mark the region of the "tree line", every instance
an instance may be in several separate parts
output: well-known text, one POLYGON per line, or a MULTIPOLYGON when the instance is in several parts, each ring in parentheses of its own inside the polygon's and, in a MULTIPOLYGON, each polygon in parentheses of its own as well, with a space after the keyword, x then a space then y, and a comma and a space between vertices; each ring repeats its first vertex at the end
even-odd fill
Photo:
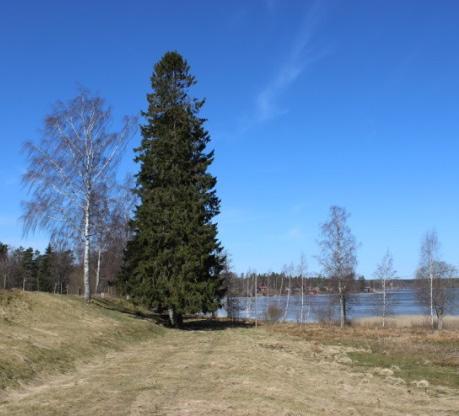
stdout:
POLYGON ((0 243, 0 270, 1 288, 6 289, 19 288, 23 290, 52 292, 61 294, 68 293, 70 285, 75 279, 76 268, 72 251, 53 247, 49 244, 44 253, 42 253, 30 247, 26 248, 20 247, 16 248, 8 247, 6 244, 0 243))

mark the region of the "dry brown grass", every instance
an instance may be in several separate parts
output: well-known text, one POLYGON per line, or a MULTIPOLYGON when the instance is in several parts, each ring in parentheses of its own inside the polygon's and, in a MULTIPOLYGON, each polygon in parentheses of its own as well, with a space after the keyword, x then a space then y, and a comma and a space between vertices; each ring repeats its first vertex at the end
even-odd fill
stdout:
POLYGON ((349 356, 354 367, 368 367, 397 368, 397 375, 409 383, 424 378, 432 384, 459 388, 459 331, 453 330, 433 331, 424 325, 422 318, 415 319, 411 317, 408 319, 402 318, 399 322, 384 329, 370 320, 342 329, 336 326, 308 325, 301 327, 297 325, 278 325, 273 328, 274 331, 294 335, 306 340, 328 345, 346 346, 362 349, 358 352, 351 352, 349 356))
POLYGON ((175 416, 192 415, 208 416, 219 415, 266 415, 271 416, 286 415, 432 415, 445 416, 456 415, 459 404, 457 396, 450 390, 406 385, 397 378, 383 373, 377 376, 370 372, 351 372, 344 358, 356 348, 321 345, 305 341, 299 337, 252 328, 227 328, 220 326, 219 330, 197 330, 189 331, 167 330, 165 336, 131 345, 122 351, 107 354, 104 358, 80 366, 72 374, 51 378, 46 382, 11 392, 0 405, 0 414, 11 416, 60 415, 126 416, 155 415, 175 416))
POLYGON ((431 386, 419 379, 415 385, 408 384, 388 369, 371 370, 363 367, 358 371, 352 368, 351 354, 365 353, 365 349, 350 345, 336 345, 334 331, 329 331, 327 341, 320 337, 317 328, 297 330, 290 326, 282 326, 256 329, 249 326, 233 327, 226 322, 208 323, 201 321, 187 325, 187 330, 163 329, 163 336, 142 337, 144 325, 152 323, 130 318, 121 313, 92 305, 83 305, 76 299, 25 294, 25 298, 19 297, 15 306, 23 314, 20 319, 11 322, 10 334, 16 338, 8 345, 14 351, 6 352, 10 358, 19 350, 26 361, 31 350, 24 349, 24 338, 28 343, 46 345, 56 351, 60 348, 80 348, 70 342, 85 343, 84 338, 108 336, 110 331, 124 332, 127 322, 133 329, 130 340, 138 331, 140 342, 124 342, 124 347, 113 350, 109 344, 105 354, 93 355, 90 359, 76 361, 76 366, 66 374, 48 373, 19 388, 9 389, 0 399, 0 415, 17 416, 63 416, 67 415, 120 416, 162 415, 171 416, 198 415, 202 416, 227 415, 293 416, 298 415, 377 415, 381 416, 424 415, 448 416, 457 415, 459 407, 457 392, 447 388, 431 386), (43 313, 49 314, 51 310, 56 311, 49 324, 42 323, 43 313), (69 318, 78 318, 80 322, 66 326, 69 318), (83 330, 83 336, 71 334, 76 328, 83 330), (39 296, 38 305, 28 297, 39 296), (47 313, 43 300, 52 307, 47 313), (28 324, 27 319, 37 320, 28 324), (311 337, 304 337, 307 330, 311 337))
MULTIPOLYGON (((431 322, 430 317, 418 315, 399 315, 399 316, 387 318, 385 326, 388 328, 410 328, 431 330, 431 322)), ((367 318, 363 318, 352 321, 352 326, 360 326, 372 328, 376 328, 381 327, 381 318, 377 317, 371 317, 367 318)), ((459 330, 459 317, 455 316, 446 316, 444 319, 444 330, 459 330)))

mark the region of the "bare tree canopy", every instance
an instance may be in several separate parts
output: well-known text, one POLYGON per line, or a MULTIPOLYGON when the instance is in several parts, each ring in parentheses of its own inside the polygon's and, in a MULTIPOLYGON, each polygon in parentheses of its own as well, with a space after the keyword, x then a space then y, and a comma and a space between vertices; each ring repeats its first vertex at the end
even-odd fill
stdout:
POLYGON ((418 298, 423 305, 430 310, 431 323, 432 329, 434 329, 436 315, 438 325, 438 329, 442 329, 444 316, 452 305, 454 298, 452 291, 452 279, 456 272, 455 267, 445 262, 440 260, 438 235, 435 231, 427 232, 422 241, 420 257, 420 264, 416 274, 417 282, 417 292, 418 298))
POLYGON ((388 293, 388 289, 387 285, 396 277, 396 272, 393 265, 393 257, 390 251, 388 249, 386 253, 380 262, 375 272, 375 277, 380 280, 381 284, 382 292, 382 298, 380 307, 380 311, 382 319, 382 327, 385 327, 386 316, 390 312, 390 308, 392 305, 392 301, 390 293, 388 293))
POLYGON ((347 222, 349 215, 344 208, 336 206, 331 206, 329 220, 321 225, 321 239, 319 243, 321 251, 318 259, 322 267, 323 271, 332 281, 339 298, 340 308, 340 322, 342 328, 347 320, 348 297, 347 294, 352 288, 352 284, 355 276, 355 268, 357 263, 356 250, 356 241, 347 222))
POLYGON ((98 216, 95 227, 95 247, 97 251, 96 282, 94 287, 96 292, 106 289, 113 285, 116 277, 120 273, 125 248, 132 232, 132 229, 129 224, 137 199, 137 195, 133 191, 135 184, 134 176, 127 175, 123 183, 115 186, 110 190, 110 194, 106 195, 102 200, 101 208, 98 212, 98 216))
POLYGON ((92 95, 86 90, 82 89, 76 97, 66 102, 59 101, 55 105, 52 112, 45 118, 43 135, 39 144, 26 141, 24 148, 29 164, 26 172, 23 177, 23 182, 28 188, 30 199, 23 203, 24 209, 23 219, 25 232, 34 231, 37 227, 50 231, 52 238, 80 239, 84 244, 84 293, 86 301, 90 299, 89 265, 90 245, 98 210, 101 206, 101 196, 106 194, 109 183, 114 176, 114 169, 129 138, 133 132, 136 125, 135 118, 126 117, 119 132, 110 132, 111 112, 102 98, 92 95))

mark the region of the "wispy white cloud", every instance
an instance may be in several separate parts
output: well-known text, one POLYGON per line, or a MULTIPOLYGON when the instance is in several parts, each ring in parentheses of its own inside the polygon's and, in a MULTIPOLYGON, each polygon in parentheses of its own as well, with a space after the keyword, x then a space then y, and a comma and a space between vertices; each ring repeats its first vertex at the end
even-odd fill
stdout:
POLYGON ((286 108, 281 108, 278 103, 279 96, 298 79, 303 72, 313 63, 326 55, 327 51, 319 50, 314 44, 313 39, 323 18, 325 11, 324 6, 324 2, 315 1, 306 12, 302 21, 301 25, 286 57, 275 75, 263 88, 256 97, 256 121, 261 122, 283 114, 287 112, 286 108))

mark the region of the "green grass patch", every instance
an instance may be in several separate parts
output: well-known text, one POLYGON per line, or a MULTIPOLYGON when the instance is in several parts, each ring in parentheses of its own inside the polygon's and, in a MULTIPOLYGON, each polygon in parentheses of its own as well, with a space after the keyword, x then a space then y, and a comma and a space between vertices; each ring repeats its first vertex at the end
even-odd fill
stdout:
POLYGON ((403 379, 408 383, 421 380, 427 380, 430 384, 439 385, 455 388, 459 388, 459 374, 457 368, 449 366, 444 366, 428 362, 423 362, 417 359, 404 356, 394 355, 390 355, 374 352, 349 352, 348 355, 353 361, 353 366, 361 367, 368 369, 377 367, 394 369, 395 366, 400 369, 395 371, 394 375, 403 379))
POLYGON ((291 325, 280 325, 275 327, 275 331, 284 332, 326 345, 336 345, 355 348, 368 351, 348 352, 349 357, 353 360, 353 366, 357 369, 369 369, 377 367, 390 368, 395 365, 401 369, 394 371, 394 376, 402 378, 408 383, 424 379, 435 385, 459 388, 459 331, 455 330, 432 331, 424 328, 390 328, 384 329, 358 326, 341 329, 334 326, 308 325, 302 327, 291 325))

